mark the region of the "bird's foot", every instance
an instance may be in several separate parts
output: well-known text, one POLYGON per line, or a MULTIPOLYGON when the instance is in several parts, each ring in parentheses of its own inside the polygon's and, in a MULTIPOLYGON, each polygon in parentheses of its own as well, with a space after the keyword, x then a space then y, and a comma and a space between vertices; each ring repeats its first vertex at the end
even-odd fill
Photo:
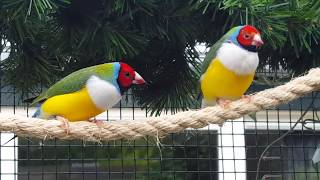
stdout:
POLYGON ((249 95, 242 95, 242 98, 241 99, 248 103, 252 102, 251 101, 251 96, 249 95))
POLYGON ((218 98, 216 101, 218 105, 224 108, 228 108, 230 104, 232 101, 230 100, 222 99, 218 98))
POLYGON ((103 120, 92 119, 88 121, 94 123, 99 127, 102 127, 104 124, 103 120))
POLYGON ((61 116, 58 116, 55 118, 61 122, 61 125, 59 125, 61 128, 65 130, 67 135, 68 135, 70 131, 70 127, 69 122, 68 120, 61 116))

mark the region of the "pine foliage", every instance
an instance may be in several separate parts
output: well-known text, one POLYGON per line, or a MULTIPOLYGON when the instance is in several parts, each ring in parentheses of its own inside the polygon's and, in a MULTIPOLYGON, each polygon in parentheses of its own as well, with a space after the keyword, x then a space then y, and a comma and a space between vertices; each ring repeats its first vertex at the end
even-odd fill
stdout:
POLYGON ((209 47, 226 32, 230 27, 242 24, 251 24, 259 28, 266 44, 260 51, 261 67, 268 65, 276 70, 280 65, 284 68, 298 74, 311 67, 319 66, 320 14, 320 0, 314 0, 111 0, 107 1, 97 0, 0 0, 0 23, 1 51, 6 41, 10 43, 10 56, 1 63, 2 74, 6 84, 12 85, 22 92, 30 91, 36 92, 40 84, 48 86, 63 76, 71 72, 84 67, 100 63, 123 60, 133 66, 148 81, 148 85, 142 88, 134 89, 137 101, 152 112, 158 114, 162 111, 176 110, 180 108, 186 109, 197 105, 197 91, 200 61, 194 46, 198 43, 207 43, 209 47))

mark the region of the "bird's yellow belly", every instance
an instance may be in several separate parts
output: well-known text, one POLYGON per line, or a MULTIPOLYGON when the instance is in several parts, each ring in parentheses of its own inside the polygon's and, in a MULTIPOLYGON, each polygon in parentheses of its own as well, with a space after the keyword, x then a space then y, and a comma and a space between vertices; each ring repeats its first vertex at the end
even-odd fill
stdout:
POLYGON ((233 100, 238 99, 244 94, 251 84, 253 80, 254 76, 254 71, 252 74, 244 75, 238 75, 228 69, 218 60, 214 60, 208 68, 206 72, 203 76, 201 82, 201 89, 205 100, 210 101, 214 101, 218 98, 233 100))
POLYGON ((92 101, 90 96, 86 88, 85 88, 81 90, 73 93, 62 95, 55 96, 50 98, 44 102, 41 106, 41 113, 42 118, 48 118, 52 116, 61 116, 69 120, 70 121, 75 121, 88 120, 93 117, 103 112, 105 110, 98 109, 92 101))

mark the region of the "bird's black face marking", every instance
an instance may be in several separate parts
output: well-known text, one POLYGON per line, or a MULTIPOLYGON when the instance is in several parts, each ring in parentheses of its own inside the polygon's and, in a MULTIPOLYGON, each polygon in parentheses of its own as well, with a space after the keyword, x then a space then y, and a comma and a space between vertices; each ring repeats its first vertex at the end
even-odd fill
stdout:
POLYGON ((251 52, 257 52, 258 50, 258 48, 257 47, 252 45, 246 46, 240 44, 243 48, 251 52))

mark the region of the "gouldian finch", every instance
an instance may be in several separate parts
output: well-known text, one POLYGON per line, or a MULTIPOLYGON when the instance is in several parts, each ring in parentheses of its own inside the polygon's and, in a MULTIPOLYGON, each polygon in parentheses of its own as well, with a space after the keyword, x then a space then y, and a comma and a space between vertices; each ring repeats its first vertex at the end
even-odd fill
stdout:
POLYGON ((130 66, 124 63, 115 62, 113 63, 107 63, 85 68, 72 73, 56 83, 47 90, 39 95, 31 104, 42 103, 38 110, 33 116, 36 117, 47 119, 58 116, 62 117, 70 121, 80 121, 87 120, 111 108, 119 102, 124 92, 130 88, 134 84, 144 84, 145 82, 143 78, 130 66))
MULTIPOLYGON (((124 63, 115 62, 113 63, 107 63, 85 68, 72 73, 59 81, 35 98, 31 104, 32 105, 39 103, 41 104, 33 116, 44 119, 54 118, 56 117, 63 122, 63 126, 68 130, 68 121, 85 121, 111 108, 119 102, 124 92, 130 88, 134 84, 144 84, 145 82, 143 78, 130 66, 124 63)), ((9 142, 17 136, 14 136, 9 142)))
POLYGON ((263 43, 260 33, 255 27, 248 25, 243 26, 238 26, 231 29, 218 41, 213 45, 203 61, 202 74, 200 79, 202 95, 203 95, 202 103, 202 107, 217 104, 215 103, 222 104, 227 101, 239 99, 241 98, 249 87, 253 80, 259 61, 257 50, 263 43))

